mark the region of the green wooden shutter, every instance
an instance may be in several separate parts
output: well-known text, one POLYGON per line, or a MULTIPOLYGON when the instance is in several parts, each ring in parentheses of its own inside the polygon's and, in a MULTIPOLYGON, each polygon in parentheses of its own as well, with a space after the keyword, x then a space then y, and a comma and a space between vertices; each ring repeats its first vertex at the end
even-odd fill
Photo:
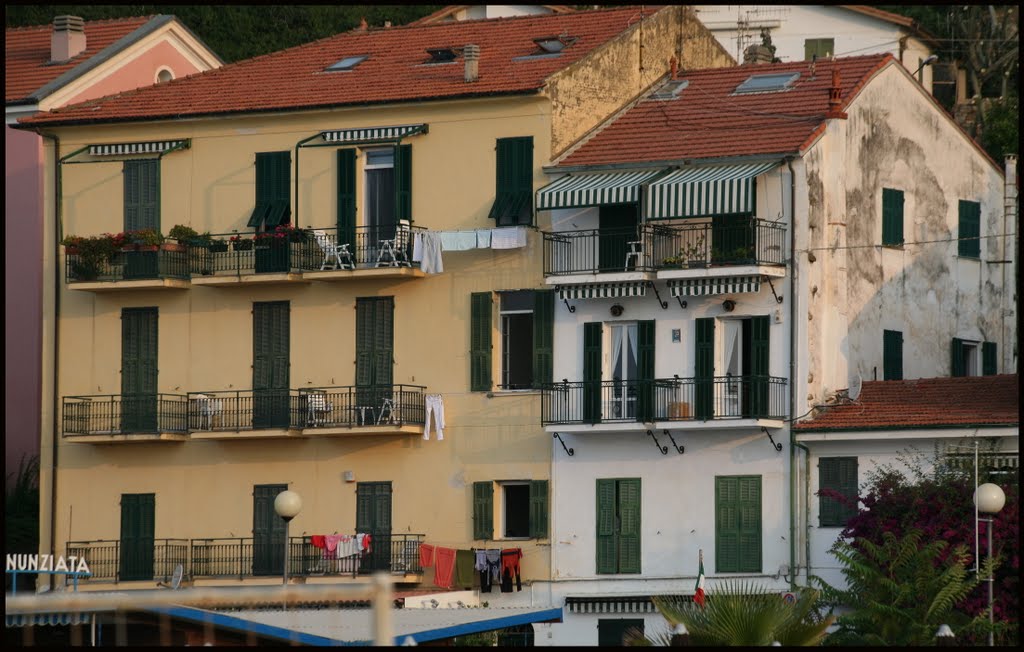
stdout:
POLYGON ((583 421, 589 423, 599 423, 602 417, 601 411, 602 339, 602 322, 590 322, 584 324, 583 359, 583 421))
POLYGON ((144 229, 160 230, 160 159, 143 159, 123 161, 124 198, 124 231, 130 231, 144 229))
POLYGON ((904 191, 887 188, 883 188, 882 201, 882 244, 891 246, 902 245, 904 241, 903 231, 904 213, 904 191))
POLYGON ((903 380, 903 336, 901 331, 884 330, 883 337, 883 380, 903 380))
POLYGON ((289 301, 257 302, 253 304, 253 426, 257 428, 281 428, 289 426, 290 335, 289 312, 289 301))
MULTIPOLYGON (((857 457, 833 457, 820 459, 818 464, 819 474, 819 489, 831 489, 849 498, 854 498, 858 495, 857 474, 857 457)), ((856 509, 848 506, 828 496, 819 496, 819 524, 824 527, 844 526, 847 520, 856 513, 856 509)))
POLYGON ((637 371, 638 377, 637 400, 637 422, 650 422, 654 420, 655 414, 655 394, 654 390, 655 368, 655 320, 644 320, 637 323, 637 371))
POLYGON ((994 375, 998 373, 997 368, 997 345, 993 342, 982 342, 982 375, 994 375))
POLYGON ((370 531, 375 534, 391 533, 392 527, 392 487, 390 481, 374 483, 373 494, 373 523, 370 531))
POLYGON ((492 346, 492 328, 491 324, 492 314, 492 298, 490 292, 471 293, 471 298, 470 377, 471 391, 490 391, 492 384, 492 362, 491 358, 492 346))
POLYGON ((956 377, 961 377, 966 375, 966 369, 964 364, 963 345, 963 340, 953 337, 951 343, 951 376, 956 377))
POLYGON ((393 297, 358 297, 356 301, 356 358, 355 383, 357 388, 356 397, 358 405, 379 408, 383 399, 391 395, 393 379, 393 324, 394 306, 393 297))
POLYGON ((364 533, 369 532, 373 529, 374 513, 374 483, 357 483, 356 502, 356 519, 355 528, 357 533, 364 533))
POLYGON ((283 550, 285 529, 284 521, 276 515, 273 505, 276 495, 288 489, 286 484, 276 484, 272 485, 255 485, 253 489, 253 547, 252 570, 254 575, 280 575, 283 570, 283 550))
POLYGON ((498 138, 496 149, 496 175, 495 200, 488 217, 495 220, 499 226, 526 224, 532 223, 532 185, 533 163, 533 137, 498 138))
POLYGON ((738 572, 740 568, 740 518, 738 501, 739 493, 739 479, 735 477, 715 477, 715 512, 716 516, 715 531, 715 564, 716 572, 738 572))
POLYGON ((532 382, 534 387, 551 383, 553 378, 553 334, 555 299, 555 290, 546 290, 534 292, 533 337, 533 363, 532 382))
POLYGON ((600 574, 618 572, 618 547, 616 503, 616 480, 604 479, 597 479, 596 525, 596 572, 600 574))
POLYGON ((412 220, 411 200, 412 182, 412 176, 411 145, 400 145, 395 147, 394 158, 395 202, 395 220, 412 220))
POLYGON ((158 308, 123 308, 122 313, 121 407, 121 431, 125 433, 138 432, 154 432, 158 429, 157 406, 158 356, 158 308))
POLYGON ((751 317, 751 331, 750 396, 751 416, 757 418, 776 416, 771 409, 769 402, 769 328, 770 322, 768 316, 751 317))
POLYGON ((473 482, 473 538, 479 540, 489 540, 493 538, 493 482, 473 482))
POLYGON ((257 229, 262 226, 272 228, 291 220, 290 204, 290 183, 291 155, 288 150, 278 152, 258 152, 255 156, 255 206, 247 225, 257 229))
POLYGON ((762 569, 762 544, 761 481, 760 475, 752 477, 742 477, 738 479, 739 545, 739 571, 760 573, 762 569))
POLYGON ((393 386, 394 342, 394 302, 392 297, 380 297, 375 301, 376 307, 374 318, 374 384, 383 387, 393 386))
POLYGON ((637 478, 618 480, 619 545, 618 573, 641 573, 641 479, 637 478))
POLYGON ((963 257, 980 258, 980 203, 971 201, 960 200, 958 209, 959 215, 959 232, 958 255, 963 257))
POLYGON ((340 149, 337 153, 337 245, 348 244, 350 252, 356 252, 356 149, 340 149))
POLYGON ((119 580, 127 581, 134 580, 152 580, 154 575, 155 494, 121 494, 121 514, 119 580))
MULTIPOLYGON (((843 495, 852 500, 856 499, 859 493, 858 478, 858 457, 848 457, 843 459, 840 465, 838 481, 839 481, 838 489, 843 495)), ((856 503, 843 506, 841 515, 843 519, 843 523, 857 513, 856 503)))
POLYGON ((714 411, 714 336, 715 318, 699 318, 695 320, 695 353, 694 384, 695 417, 699 419, 706 420, 712 418, 714 411))
POLYGON ((539 539, 548 537, 549 504, 548 487, 548 480, 530 481, 529 490, 530 511, 529 518, 529 525, 530 537, 539 539))

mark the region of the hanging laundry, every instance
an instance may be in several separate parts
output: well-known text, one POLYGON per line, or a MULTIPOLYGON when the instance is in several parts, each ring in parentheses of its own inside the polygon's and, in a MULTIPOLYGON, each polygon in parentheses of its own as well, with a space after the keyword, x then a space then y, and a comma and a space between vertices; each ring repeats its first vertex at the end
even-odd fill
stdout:
POLYGON ((456 577, 455 582, 458 587, 467 588, 472 588, 475 578, 474 570, 475 556, 472 550, 457 550, 456 555, 456 577))
POLYGON ((425 421, 423 439, 428 441, 431 424, 431 417, 433 414, 436 434, 436 438, 439 442, 444 439, 443 430, 445 426, 444 415, 444 409, 442 396, 438 394, 429 394, 424 396, 425 404, 425 421))
POLYGON ((488 566, 490 570, 492 581, 496 583, 501 581, 501 551, 498 549, 488 549, 486 552, 488 566))
POLYGON ((480 573, 480 580, 481 592, 486 593, 491 593, 492 582, 500 582, 500 550, 477 550, 475 553, 475 562, 474 569, 480 573))
POLYGON ((461 251, 475 249, 477 246, 477 237, 475 229, 467 231, 445 231, 439 232, 443 251, 461 251))
POLYGON ((521 591, 520 566, 519 561, 522 557, 522 553, 520 548, 506 549, 501 551, 501 565, 502 571, 501 588, 501 592, 512 592, 512 580, 514 575, 516 591, 521 591))
POLYGON ((476 231, 477 239, 477 248, 482 248, 484 249, 491 248, 491 229, 479 229, 476 231))
POLYGON ((322 550, 326 548, 325 535, 311 535, 310 540, 311 544, 315 547, 322 550))
POLYGON ((341 559, 349 557, 358 554, 359 550, 357 546, 357 542, 355 536, 346 535, 342 535, 337 547, 337 557, 341 559))
POLYGON ((346 535, 340 535, 334 534, 332 535, 325 535, 325 547, 326 549, 323 555, 324 559, 337 559, 337 549, 339 544, 346 535))
POLYGON ((514 227, 496 228, 491 230, 491 249, 508 249, 525 247, 527 243, 525 227, 514 227))
POLYGON ((428 544, 421 544, 419 552, 420 562, 421 568, 428 568, 434 565, 435 546, 428 544))
POLYGON ((421 234, 417 233, 414 238, 413 262, 420 262, 420 269, 425 273, 430 274, 443 272, 442 249, 442 243, 438 232, 426 231, 421 234), (417 243, 419 243, 419 257, 417 257, 417 243))
POLYGON ((451 548, 435 547, 435 585, 444 588, 451 588, 453 579, 456 557, 456 550, 451 548))

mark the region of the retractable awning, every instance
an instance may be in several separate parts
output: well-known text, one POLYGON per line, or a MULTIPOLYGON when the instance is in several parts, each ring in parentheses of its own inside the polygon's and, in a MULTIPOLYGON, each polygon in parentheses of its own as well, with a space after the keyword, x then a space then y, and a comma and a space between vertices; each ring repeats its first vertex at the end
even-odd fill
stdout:
POLYGON ((641 185, 663 173, 664 168, 633 171, 573 174, 560 178, 537 191, 536 209, 543 210, 566 208, 578 208, 639 201, 641 185))
POLYGON ((755 211, 755 177, 778 166, 778 161, 745 164, 690 166, 679 169, 650 184, 644 213, 647 219, 702 217, 738 213, 749 213, 755 211))
POLYGON ((93 145, 89 147, 89 154, 93 156, 113 156, 143 154, 153 153, 162 154, 174 149, 182 149, 188 146, 190 141, 186 140, 174 140, 172 141, 164 141, 93 145))
POLYGON ((408 125, 391 126, 368 128, 361 128, 334 130, 322 132, 323 140, 330 143, 352 144, 397 141, 409 136, 427 132, 428 124, 412 124, 408 125))
POLYGON ((58 626, 77 625, 90 623, 94 615, 92 612, 44 612, 46 613, 23 614, 5 614, 5 627, 19 627, 49 625, 58 626))
POLYGON ((671 296, 675 297, 688 296, 705 296, 721 294, 754 293, 758 292, 760 288, 760 275, 723 277, 692 279, 669 279, 668 284, 671 296))
POLYGON ((564 285, 558 287, 558 300, 577 299, 614 298, 627 297, 646 296, 647 282, 641 281, 632 282, 564 285))
MULTIPOLYGON (((657 610, 652 601, 652 596, 646 595, 638 596, 593 596, 567 597, 565 606, 568 613, 656 613, 657 610)), ((658 596, 676 601, 692 601, 692 595, 666 595, 658 596)))

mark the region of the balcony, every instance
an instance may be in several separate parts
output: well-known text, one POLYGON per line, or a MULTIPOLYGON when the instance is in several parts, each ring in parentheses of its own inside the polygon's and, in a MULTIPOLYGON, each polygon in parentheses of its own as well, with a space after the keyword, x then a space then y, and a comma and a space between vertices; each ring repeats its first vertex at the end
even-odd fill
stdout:
POLYGON ((297 241, 289 237, 256 239, 257 233, 218 234, 212 244, 206 246, 190 247, 188 263, 193 285, 212 286, 234 286, 241 285, 303 283, 302 270, 310 265, 315 245, 307 239, 297 241))
POLYGON ((68 396, 63 399, 63 436, 70 440, 87 443, 142 442, 163 441, 184 441, 187 437, 187 418, 188 404, 186 396, 173 394, 147 394, 143 395, 114 395, 68 396))
MULTIPOLYGON (((754 218, 739 218, 731 220, 684 220, 624 228, 550 232, 544 234, 544 271, 547 284, 561 286, 613 282, 646 282, 656 278, 668 280, 670 286, 684 288, 677 295, 718 293, 707 290, 716 286, 706 279, 740 279, 747 277, 760 281, 761 277, 781 277, 785 275, 785 226, 754 218), (702 291, 689 292, 688 288, 698 286, 702 291)), ((757 287, 753 280, 747 287, 757 287)))
MULTIPOLYGON (((96 583, 134 581, 156 581, 169 582, 176 566, 181 564, 185 576, 191 579, 241 580, 265 577, 279 578, 282 574, 283 539, 255 542, 252 537, 239 538, 154 539, 152 545, 123 545, 117 540, 73 541, 67 543, 67 554, 85 558, 93 575, 80 581, 84 583, 96 583)), ((369 552, 342 556, 332 555, 312 544, 310 536, 289 537, 288 552, 289 575, 293 577, 330 578, 356 577, 377 571, 386 571, 398 576, 421 576, 419 549, 425 534, 373 534, 369 552)))
POLYGON ((186 289, 190 286, 189 255, 187 249, 152 247, 145 250, 126 250, 118 252, 109 258, 79 255, 69 248, 65 257, 65 276, 69 289, 97 292, 106 292, 139 289, 149 290, 164 289, 186 289))
POLYGON ((352 232, 339 240, 338 229, 331 227, 311 230, 314 247, 303 278, 328 282, 372 278, 419 278, 425 276, 418 263, 412 261, 415 236, 426 229, 403 223, 398 229, 394 226, 363 226, 354 228, 352 232))
POLYGON ((190 393, 188 397, 188 428, 194 439, 284 438, 310 436, 422 434, 424 422, 424 387, 408 385, 361 386, 307 388, 296 390, 255 390, 190 393))
POLYGON ((674 428, 678 422, 689 422, 688 428, 715 429, 734 429, 754 426, 781 427, 786 413, 786 379, 767 376, 717 376, 706 378, 675 378, 650 381, 591 381, 555 383, 544 387, 542 398, 542 423, 548 431, 583 432, 596 430, 611 431, 628 431, 643 430, 653 423, 655 428, 674 428))

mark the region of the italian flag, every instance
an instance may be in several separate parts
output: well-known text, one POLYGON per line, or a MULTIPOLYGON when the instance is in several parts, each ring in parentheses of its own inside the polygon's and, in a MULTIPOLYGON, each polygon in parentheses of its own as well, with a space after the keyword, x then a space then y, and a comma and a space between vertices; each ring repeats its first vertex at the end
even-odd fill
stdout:
POLYGON ((705 595, 704 586, 705 580, 702 555, 701 553, 699 563, 699 572, 695 587, 694 602, 703 608, 705 601, 705 595))

